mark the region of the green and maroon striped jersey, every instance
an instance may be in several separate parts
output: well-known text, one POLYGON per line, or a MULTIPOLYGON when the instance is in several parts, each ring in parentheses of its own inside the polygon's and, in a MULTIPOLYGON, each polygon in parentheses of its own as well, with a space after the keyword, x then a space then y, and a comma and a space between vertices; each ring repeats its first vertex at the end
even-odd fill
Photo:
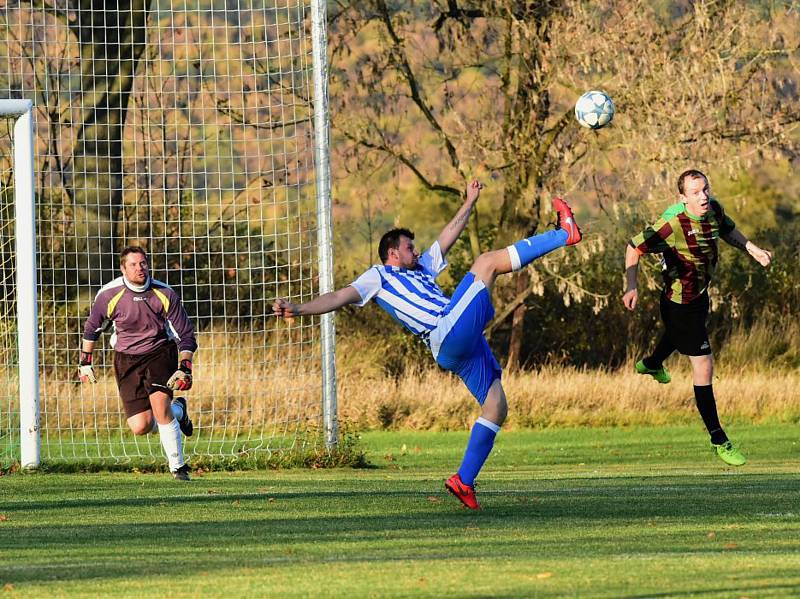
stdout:
POLYGON ((708 287, 718 261, 718 238, 729 233, 735 229, 735 223, 725 213, 720 203, 711 197, 709 211, 702 217, 697 217, 688 213, 682 201, 670 206, 653 225, 647 227, 630 241, 630 245, 640 253, 661 253, 662 273, 667 298, 676 303, 687 304, 701 295, 708 287))

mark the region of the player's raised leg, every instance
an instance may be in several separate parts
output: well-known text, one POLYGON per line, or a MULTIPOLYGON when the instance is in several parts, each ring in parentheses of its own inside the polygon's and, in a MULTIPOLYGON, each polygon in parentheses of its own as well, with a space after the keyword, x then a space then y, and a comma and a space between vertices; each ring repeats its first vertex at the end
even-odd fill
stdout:
POLYGON ((640 374, 644 374, 652 376, 656 381, 662 384, 668 384, 671 380, 671 376, 663 363, 676 349, 666 332, 665 332, 657 344, 652 354, 636 362, 635 367, 635 371, 640 374))
POLYGON ((191 437, 193 433, 193 423, 189 416, 187 404, 185 397, 176 397, 171 402, 170 406, 173 416, 178 422, 182 433, 187 437, 191 437))
MULTIPOLYGON (((158 423, 153 416, 153 411, 149 408, 143 412, 140 412, 128 418, 128 427, 134 435, 147 435, 158 432, 158 423)), ((186 399, 182 397, 176 397, 169 406, 172 413, 173 418, 178 421, 181 431, 186 437, 191 437, 194 430, 194 425, 189 417, 188 409, 186 406, 186 399)))
MULTIPOLYGON (((660 314, 665 327, 661 337, 651 355, 639 360, 635 365, 635 371, 640 374, 652 376, 658 383, 665 384, 671 382, 671 377, 663 363, 678 348, 672 336, 685 337, 683 333, 675 330, 674 320, 676 320, 675 309, 662 293, 660 300, 660 314)), ((676 317, 680 320, 685 320, 680 317, 676 317)))
MULTIPOLYGON (((154 433, 158 431, 158 424, 153 415, 152 409, 148 409, 132 416, 127 419, 127 423, 131 431, 137 435, 144 435, 154 433)), ((177 397, 172 400, 170 407, 174 419, 178 421, 181 431, 187 437, 192 436, 193 432, 193 424, 188 414, 188 410, 185 397, 177 397)))
POLYGON ((562 198, 553 198, 552 204, 558 216, 557 227, 553 230, 523 239, 504 249, 484 253, 477 258, 470 271, 483 281, 487 288, 491 288, 497 276, 519 270, 526 266, 538 258, 554 250, 567 245, 574 245, 580 242, 582 238, 582 233, 568 204, 562 198))

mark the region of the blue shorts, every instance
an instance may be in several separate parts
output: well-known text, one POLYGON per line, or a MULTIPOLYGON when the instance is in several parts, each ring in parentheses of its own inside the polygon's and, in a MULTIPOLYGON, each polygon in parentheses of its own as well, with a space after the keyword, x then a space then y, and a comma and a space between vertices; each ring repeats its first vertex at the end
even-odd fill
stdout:
POLYGON ((436 328, 431 331, 430 342, 432 352, 439 365, 459 376, 476 399, 482 405, 493 382, 501 377, 501 368, 494 356, 483 334, 483 329, 495 314, 490 295, 483 282, 472 273, 468 273, 458 285, 436 328))

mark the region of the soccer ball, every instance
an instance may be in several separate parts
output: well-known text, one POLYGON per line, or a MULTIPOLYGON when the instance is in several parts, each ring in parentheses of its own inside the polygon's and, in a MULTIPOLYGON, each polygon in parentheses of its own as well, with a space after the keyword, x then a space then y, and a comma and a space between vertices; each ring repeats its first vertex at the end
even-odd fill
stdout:
POLYGON ((578 122, 581 126, 593 129, 598 129, 603 127, 610 123, 615 113, 615 107, 613 102, 609 96, 604 92, 600 91, 588 91, 581 96, 576 103, 575 108, 575 114, 578 122))

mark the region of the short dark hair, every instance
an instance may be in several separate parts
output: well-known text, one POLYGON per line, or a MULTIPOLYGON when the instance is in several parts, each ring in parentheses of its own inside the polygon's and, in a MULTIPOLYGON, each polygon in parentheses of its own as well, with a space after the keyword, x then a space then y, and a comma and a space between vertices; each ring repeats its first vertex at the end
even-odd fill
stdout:
POLYGON ((403 236, 413 240, 414 238, 414 233, 405 228, 395 228, 385 233, 381 238, 378 248, 379 257, 382 263, 385 263, 388 258, 388 253, 389 249, 397 249, 399 246, 400 237, 403 236))
POLYGON ((685 191, 685 180, 688 178, 696 179, 698 178, 702 178, 708 181, 708 177, 702 172, 698 170, 694 169, 688 169, 679 175, 677 182, 677 186, 680 194, 683 195, 685 191))
POLYGON ((148 262, 149 262, 148 256, 145 250, 137 246, 126 246, 121 252, 119 256, 120 266, 124 265, 126 259, 128 255, 136 253, 143 255, 148 262))

